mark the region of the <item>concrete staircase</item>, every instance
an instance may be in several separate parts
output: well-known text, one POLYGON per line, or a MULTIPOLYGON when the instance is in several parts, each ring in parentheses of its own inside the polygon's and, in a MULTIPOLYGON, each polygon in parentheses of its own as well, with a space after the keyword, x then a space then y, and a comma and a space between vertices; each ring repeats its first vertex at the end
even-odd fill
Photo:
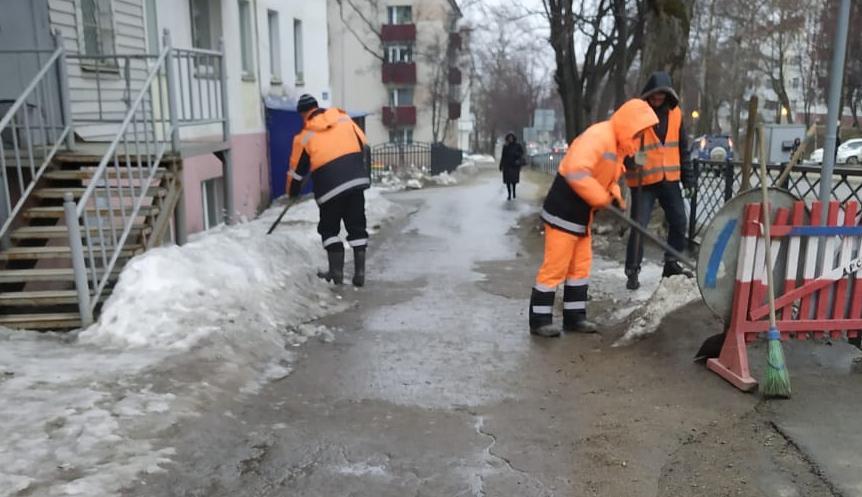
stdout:
MULTIPOLYGON (((68 230, 65 223, 63 196, 68 191, 78 200, 90 184, 100 157, 68 153, 57 155, 35 187, 27 204, 14 221, 5 247, 0 250, 0 327, 45 330, 66 330, 81 326, 68 230)), ((169 167, 159 167, 152 182, 140 177, 135 158, 133 168, 121 163, 110 169, 94 193, 95 205, 88 206, 87 217, 92 220, 88 231, 81 225, 82 242, 88 258, 88 279, 92 291, 94 271, 99 276, 111 254, 101 248, 114 249, 103 241, 119 238, 111 235, 111 229, 122 231, 125 224, 121 219, 131 214, 133 199, 129 196, 121 201, 117 201, 116 188, 112 196, 102 190, 120 185, 141 192, 146 186, 146 196, 111 274, 109 283, 96 306, 96 313, 107 297, 121 270, 131 258, 152 247, 160 245, 170 236, 171 217, 180 197, 177 162, 163 161, 169 167), (97 207, 99 197, 111 198, 108 205, 97 207), (91 253, 87 253, 88 239, 91 247, 95 247, 93 240, 103 240, 91 253)))

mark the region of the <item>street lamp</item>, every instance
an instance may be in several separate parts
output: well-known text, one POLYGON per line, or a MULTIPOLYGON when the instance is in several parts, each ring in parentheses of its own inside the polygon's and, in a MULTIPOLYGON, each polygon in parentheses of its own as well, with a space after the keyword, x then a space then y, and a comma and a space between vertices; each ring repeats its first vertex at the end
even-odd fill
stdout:
POLYGON ((787 117, 789 110, 785 107, 782 106, 781 111, 780 110, 782 118, 783 117, 787 117))
POLYGON ((692 119, 696 119, 695 120, 699 118, 700 114, 697 110, 693 110, 691 113, 691 114, 692 119))

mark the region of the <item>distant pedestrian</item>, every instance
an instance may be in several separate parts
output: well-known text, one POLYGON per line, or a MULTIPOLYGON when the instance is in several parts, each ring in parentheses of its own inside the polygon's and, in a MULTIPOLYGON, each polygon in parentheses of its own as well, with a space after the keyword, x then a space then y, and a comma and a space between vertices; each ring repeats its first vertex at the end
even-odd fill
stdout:
POLYGON ((591 237, 591 225, 595 211, 613 203, 619 208, 625 208, 618 181, 624 171, 623 158, 637 153, 644 131, 658 123, 657 116, 647 103, 639 99, 632 99, 620 107, 609 120, 592 125, 573 141, 562 161, 544 203, 541 216, 545 224, 545 246, 543 263, 537 275, 530 300, 529 325, 531 334, 547 337, 558 336, 561 332, 552 326, 556 288, 565 281, 563 300, 563 330, 592 333, 598 331, 596 324, 587 320, 586 305, 592 258, 591 237))
POLYGON ((327 272, 320 272, 318 276, 338 285, 342 284, 345 254, 344 244, 339 236, 343 220, 347 233, 347 240, 354 252, 354 271, 353 285, 362 287, 365 281, 365 265, 368 236, 366 225, 364 190, 370 186, 366 165, 367 148, 365 135, 345 112, 337 108, 322 109, 311 95, 304 94, 300 98, 296 109, 303 117, 304 128, 294 139, 287 180, 288 197, 300 195, 304 176, 312 174, 314 193, 320 210, 319 233, 328 256, 329 268, 327 272))
POLYGON ((502 150, 500 162, 500 170, 503 174, 503 182, 507 185, 508 200, 516 199, 516 186, 519 182, 521 168, 526 164, 526 158, 524 149, 517 139, 514 133, 508 133, 505 138, 505 143, 502 150))

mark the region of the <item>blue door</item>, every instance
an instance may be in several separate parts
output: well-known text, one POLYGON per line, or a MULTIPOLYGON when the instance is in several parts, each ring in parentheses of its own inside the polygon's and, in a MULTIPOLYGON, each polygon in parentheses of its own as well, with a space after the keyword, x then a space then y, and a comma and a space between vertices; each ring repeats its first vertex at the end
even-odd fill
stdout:
MULTIPOLYGON (((286 175, 289 169, 289 163, 294 137, 302 130, 302 117, 294 110, 289 110, 287 105, 271 105, 267 102, 266 116, 270 165, 270 181, 271 201, 285 194, 286 180, 286 175)), ((310 192, 312 187, 310 180, 302 193, 310 192)))

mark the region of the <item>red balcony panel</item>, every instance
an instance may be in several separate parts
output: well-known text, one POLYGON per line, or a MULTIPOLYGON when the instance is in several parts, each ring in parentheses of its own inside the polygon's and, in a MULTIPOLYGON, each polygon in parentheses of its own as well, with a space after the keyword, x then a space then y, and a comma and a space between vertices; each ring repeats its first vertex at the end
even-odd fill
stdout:
POLYGON ((417 80, 417 72, 415 63, 384 63, 382 66, 382 83, 407 84, 415 84, 417 80))
POLYGON ((461 117, 461 102, 449 102, 448 107, 448 116, 449 120, 455 120, 461 117))
POLYGON ((448 75, 448 81, 450 85, 460 85, 462 82, 462 73, 458 68, 454 67, 450 67, 448 75))
POLYGON ((461 50, 462 46, 462 38, 460 33, 454 32, 449 34, 450 40, 450 48, 457 50, 461 50))
POLYGON ((412 42, 416 40, 416 28, 415 24, 400 24, 394 25, 388 24, 382 26, 381 33, 381 38, 384 43, 393 42, 412 42))
POLYGON ((383 107, 382 111, 383 125, 390 127, 396 127, 416 124, 416 106, 399 106, 397 107, 383 107))

